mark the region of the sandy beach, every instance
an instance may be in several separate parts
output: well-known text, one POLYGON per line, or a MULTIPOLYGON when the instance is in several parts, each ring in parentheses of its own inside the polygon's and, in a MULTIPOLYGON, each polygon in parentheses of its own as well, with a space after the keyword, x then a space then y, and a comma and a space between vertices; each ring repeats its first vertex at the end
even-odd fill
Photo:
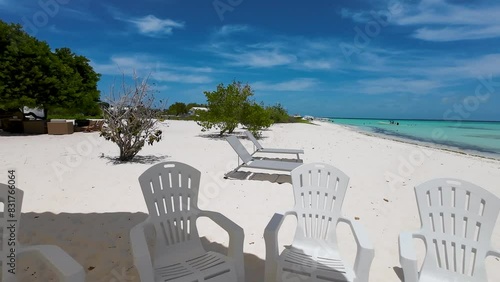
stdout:
MULTIPOLYGON (((200 208, 220 212, 242 227, 245 233, 244 247, 247 281, 263 282, 265 254, 264 229, 274 213, 290 210, 294 204, 292 187, 287 176, 257 174, 250 180, 224 179, 223 175, 237 166, 237 156, 225 140, 213 136, 214 132, 202 132, 194 121, 167 121, 161 124, 163 140, 153 146, 145 146, 134 162, 122 164, 113 160, 118 154, 118 146, 99 137, 98 133, 75 133, 71 135, 0 136, 0 182, 7 183, 7 169, 15 169, 18 177, 18 187, 25 192, 19 241, 24 244, 52 244, 60 246, 85 268, 88 282, 140 281, 132 260, 129 239, 129 230, 147 217, 146 205, 137 179, 147 168, 161 161, 180 161, 195 167, 202 172, 199 204, 200 208)), ((476 184, 500 197, 500 161, 472 156, 364 135, 342 126, 316 121, 316 125, 300 124, 276 124, 263 133, 262 143, 271 147, 304 149, 303 163, 322 162, 335 166, 351 177, 343 208, 344 215, 358 218, 375 246, 375 255, 370 274, 370 281, 401 281, 398 247, 398 235, 403 231, 417 231, 420 225, 413 187, 430 179, 444 177, 459 178, 476 184)), ((228 238, 215 223, 200 218, 198 226, 207 248, 224 251, 228 243, 228 238)), ((31 259, 20 260, 21 281, 55 281, 52 274, 31 259)), ((338 225, 341 252, 348 263, 353 264, 356 246, 347 226, 338 225)), ((288 217, 279 235, 281 245, 290 244, 293 237, 294 220, 288 217)), ((495 281, 494 277, 500 277, 500 261, 491 257, 487 261, 489 281, 495 281)), ((492 238, 493 247, 500 250, 500 220, 498 220, 492 238)), ((424 245, 415 240, 421 263, 424 245)), ((253 149, 250 140, 241 140, 248 150, 253 149)), ((244 134, 240 128, 235 134, 244 134)))

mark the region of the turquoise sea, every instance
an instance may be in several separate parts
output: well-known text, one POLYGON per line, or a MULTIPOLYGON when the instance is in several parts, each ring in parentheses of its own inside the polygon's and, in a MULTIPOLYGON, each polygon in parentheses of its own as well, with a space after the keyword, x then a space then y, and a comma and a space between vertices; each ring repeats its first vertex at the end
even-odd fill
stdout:
POLYGON ((470 121, 406 120, 358 119, 328 118, 334 123, 353 127, 356 129, 373 134, 380 134, 390 138, 407 141, 414 143, 425 143, 428 145, 435 145, 451 150, 500 159, 500 122, 470 121))

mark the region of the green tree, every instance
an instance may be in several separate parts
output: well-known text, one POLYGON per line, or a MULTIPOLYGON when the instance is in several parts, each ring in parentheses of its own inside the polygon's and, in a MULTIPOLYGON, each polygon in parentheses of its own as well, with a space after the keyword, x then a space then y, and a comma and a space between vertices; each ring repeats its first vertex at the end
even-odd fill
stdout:
POLYGON ((100 78, 100 74, 96 73, 90 65, 90 60, 83 56, 77 55, 68 48, 62 48, 60 49, 56 49, 55 53, 62 62, 73 70, 73 81, 75 84, 76 92, 70 104, 70 107, 81 112, 83 115, 92 116, 100 115, 101 112, 99 104, 100 92, 97 88, 97 84, 100 78))
POLYGON ((97 88, 97 82, 100 76, 95 73, 86 58, 74 54, 67 48, 60 49, 53 52, 46 42, 40 41, 24 32, 19 24, 8 24, 0 20, 0 104, 4 108, 40 107, 44 109, 45 117, 50 109, 56 107, 78 107, 95 110, 99 95, 97 88))
POLYGON ((173 104, 168 108, 167 113, 170 115, 176 115, 174 116, 184 115, 188 113, 188 109, 185 103, 179 102, 177 102, 173 104))
POLYGON ((244 104, 241 120, 241 124, 245 126, 255 137, 261 137, 261 133, 262 129, 268 128, 273 124, 273 120, 270 117, 270 113, 265 109, 263 105, 260 105, 254 102, 244 104))
POLYGON ((249 97, 253 96, 253 92, 251 88, 248 84, 244 85, 236 81, 226 87, 222 83, 218 85, 216 91, 205 91, 204 93, 207 99, 208 111, 199 111, 199 115, 195 118, 204 131, 213 128, 220 130, 220 136, 227 132, 231 134, 241 121, 241 118, 245 104, 249 103, 249 97))
POLYGON ((285 123, 290 122, 290 117, 288 113, 280 103, 276 104, 277 105, 267 107, 266 110, 269 113, 270 117, 274 123, 285 123))

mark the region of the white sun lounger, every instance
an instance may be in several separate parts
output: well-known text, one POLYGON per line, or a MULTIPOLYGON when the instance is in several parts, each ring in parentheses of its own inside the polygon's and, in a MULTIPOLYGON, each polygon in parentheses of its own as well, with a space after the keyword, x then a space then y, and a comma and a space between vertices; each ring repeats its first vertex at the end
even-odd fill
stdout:
POLYGON ((246 136, 253 142, 254 146, 254 152, 252 155, 259 152, 262 153, 286 154, 295 154, 297 157, 297 159, 300 159, 299 154, 303 154, 304 152, 303 150, 297 149, 289 149, 269 148, 264 148, 258 141, 251 132, 247 131, 245 131, 246 136))
MULTIPOLYGON (((3 203, 2 218, 0 218, 0 236, 2 236, 0 254, 0 260, 2 267, 0 281, 13 282, 17 281, 16 274, 11 272, 12 260, 8 257, 13 255, 19 259, 23 257, 35 257, 39 258, 57 274, 59 281, 70 282, 85 282, 85 273, 83 267, 58 246, 52 245, 39 245, 23 246, 16 240, 6 240, 9 238, 17 238, 17 233, 19 229, 21 211, 23 196, 23 191, 17 188, 11 189, 8 185, 0 183, 0 203, 3 203), (16 227, 9 229, 8 227, 13 225, 16 227)), ((19 264, 15 270, 19 273, 19 264)), ((16 266, 15 259, 13 265, 16 266)))
POLYGON ((234 136, 230 136, 226 138, 226 139, 238 155, 239 159, 241 159, 243 163, 231 172, 236 172, 239 168, 244 167, 249 168, 269 170, 273 170, 290 172, 294 169, 302 165, 302 163, 283 161, 262 160, 254 159, 238 139, 234 136))

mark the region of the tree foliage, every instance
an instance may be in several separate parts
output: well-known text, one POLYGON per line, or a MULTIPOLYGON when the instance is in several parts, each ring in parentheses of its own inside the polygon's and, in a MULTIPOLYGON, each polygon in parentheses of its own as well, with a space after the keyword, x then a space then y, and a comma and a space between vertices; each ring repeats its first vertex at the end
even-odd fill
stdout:
POLYGON ((236 81, 226 87, 222 83, 217 86, 217 90, 212 92, 208 91, 204 92, 207 99, 207 103, 208 111, 199 111, 196 120, 203 130, 214 128, 218 129, 220 136, 226 133, 232 133, 240 123, 244 125, 256 135, 260 135, 260 130, 269 127, 272 123, 266 110, 260 105, 249 99, 253 96, 253 91, 248 84, 244 85, 236 81))
POLYGON ((253 93, 249 85, 243 85, 239 82, 234 82, 226 87, 225 88, 223 83, 219 84, 216 91, 205 91, 204 93, 207 99, 208 111, 203 112, 199 111, 197 119, 198 123, 205 130, 213 128, 220 130, 221 137, 225 133, 232 133, 238 125, 240 121, 244 105, 248 102, 249 97, 253 96, 253 93))
POLYGON ((270 117, 270 113, 265 109, 263 105, 260 105, 254 102, 251 102, 244 105, 242 114, 241 119, 241 124, 245 126, 255 137, 261 137, 261 130, 270 127, 274 121, 270 117))
POLYGON ((270 119, 275 123, 285 123, 290 122, 290 116, 285 108, 279 103, 275 104, 277 105, 270 106, 266 108, 266 110, 269 114, 270 115, 270 119))
POLYGON ((103 107, 105 123, 101 132, 102 137, 117 144, 120 150, 119 160, 124 161, 129 161, 133 159, 147 142, 150 146, 162 139, 162 131, 157 128, 157 109, 155 109, 155 101, 154 94, 148 82, 148 78, 141 81, 135 76, 135 86, 127 86, 124 80, 120 90, 116 90, 112 87, 109 99, 109 103, 110 107, 103 107))
POLYGON ((94 115, 99 113, 98 103, 100 94, 97 89, 97 85, 100 75, 94 72, 87 58, 75 54, 68 48, 56 49, 54 53, 46 42, 40 41, 24 32, 19 24, 10 24, 0 21, 0 104, 5 108, 21 108, 25 106, 33 108, 44 108, 46 118, 48 109, 59 107, 75 108, 87 115, 94 115))
POLYGON ((177 102, 171 105, 170 105, 167 111, 167 114, 176 116, 183 115, 187 114, 189 110, 186 104, 181 102, 177 102))

